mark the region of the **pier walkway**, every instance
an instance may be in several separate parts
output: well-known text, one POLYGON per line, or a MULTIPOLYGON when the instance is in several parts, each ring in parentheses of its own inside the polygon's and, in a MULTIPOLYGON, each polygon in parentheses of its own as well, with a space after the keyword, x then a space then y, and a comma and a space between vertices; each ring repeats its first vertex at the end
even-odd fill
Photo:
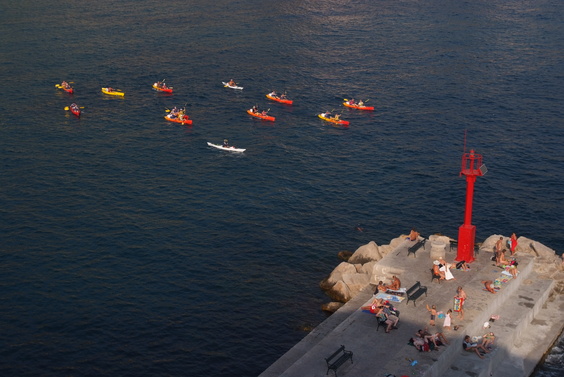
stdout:
MULTIPOLYGON (((428 287, 427 296, 423 295, 414 303, 405 301, 395 305, 400 312, 399 329, 386 333, 383 328, 376 332, 377 321, 374 315, 361 311, 361 306, 370 304, 373 298, 374 285, 367 288, 323 322, 260 375, 260 377, 303 377, 326 376, 327 370, 325 359, 343 345, 354 354, 352 364, 348 361, 339 368, 337 374, 342 377, 384 376, 390 374, 397 376, 411 376, 482 377, 529 376, 544 353, 556 339, 564 327, 562 313, 564 309, 563 294, 553 294, 556 281, 539 276, 534 269, 535 263, 543 263, 530 254, 517 254, 520 274, 502 285, 496 295, 485 291, 481 281, 498 279, 503 271, 490 260, 492 252, 479 251, 469 271, 451 270, 456 280, 431 282, 431 269, 433 261, 430 256, 431 247, 428 242, 425 248, 418 251, 416 257, 408 254, 407 247, 400 246, 389 253, 377 263, 401 278, 402 287, 409 288, 417 281, 428 287), (425 305, 436 305, 437 311, 445 312, 453 306, 453 299, 458 286, 462 286, 468 297, 464 307, 464 318, 462 322, 453 312, 452 323, 461 327, 457 330, 442 331, 443 319, 436 319, 436 327, 429 326, 429 314, 425 305), (407 343, 417 330, 428 326, 430 332, 443 332, 450 344, 439 347, 438 351, 420 352, 407 343), (493 350, 481 360, 475 353, 463 351, 462 342, 464 335, 479 336, 491 331, 495 333, 496 337, 493 350), (488 321, 493 314, 500 317, 493 322, 488 321), (488 329, 483 328, 486 321, 492 326, 488 329)), ((456 255, 456 250, 446 252, 446 261, 452 263, 456 255)))

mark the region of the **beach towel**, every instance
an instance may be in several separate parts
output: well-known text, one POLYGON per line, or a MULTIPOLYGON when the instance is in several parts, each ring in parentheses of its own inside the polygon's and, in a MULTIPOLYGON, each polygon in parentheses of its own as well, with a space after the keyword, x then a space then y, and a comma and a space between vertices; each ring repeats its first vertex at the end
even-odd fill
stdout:
POLYGON ((382 293, 378 293, 378 294, 374 296, 379 299, 387 300, 387 301, 399 303, 406 299, 405 298, 405 297, 398 296, 393 294, 382 293))

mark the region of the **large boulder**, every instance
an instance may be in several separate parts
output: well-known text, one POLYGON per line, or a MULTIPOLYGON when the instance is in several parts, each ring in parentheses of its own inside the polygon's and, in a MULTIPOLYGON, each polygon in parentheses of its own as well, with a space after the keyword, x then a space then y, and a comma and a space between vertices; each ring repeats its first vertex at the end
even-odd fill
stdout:
POLYGON ((357 273, 355 274, 347 274, 343 276, 343 281, 348 287, 350 293, 352 297, 356 296, 360 291, 370 284, 370 275, 361 273, 357 273))
POLYGON ((320 284, 321 289, 328 290, 332 288, 337 282, 342 281, 344 274, 356 274, 357 270, 354 265, 346 262, 341 262, 331 273, 327 278, 323 280, 320 284))
POLYGON ((379 247, 379 251, 382 256, 383 257, 390 253, 394 248, 389 244, 387 245, 380 245, 379 247))
POLYGON ((339 281, 330 288, 326 293, 332 300, 345 303, 354 297, 363 289, 369 284, 369 276, 365 274, 357 274, 347 274, 343 276, 343 280, 339 281))
POLYGON ((351 263, 356 263, 363 264, 372 261, 378 261, 383 257, 380 253, 378 245, 373 241, 371 241, 367 244, 359 247, 349 259, 348 262, 351 263))
POLYGON ((430 235, 428 239, 429 239, 430 242, 435 242, 442 243, 446 245, 449 245, 452 240, 450 237, 442 235, 434 234, 436 235, 430 235))
POLYGON ((353 297, 347 284, 341 280, 336 283, 331 289, 327 290, 326 293, 332 300, 345 303, 349 301, 353 297))
POLYGON ((374 266, 378 264, 378 261, 372 261, 359 266, 361 267, 358 270, 359 273, 366 274, 370 276, 374 273, 374 266))
POLYGON ((498 241, 502 236, 503 238, 503 242, 504 248, 508 249, 507 248, 507 241, 510 239, 501 235, 493 235, 489 237, 481 244, 480 251, 492 252, 492 254, 495 250, 495 246, 498 241))
POLYGON ((389 245, 391 249, 392 250, 396 248, 402 244, 406 239, 409 236, 407 235, 402 235, 398 237, 393 239, 392 239, 389 245))
POLYGON ((332 313, 336 311, 345 304, 341 302, 328 302, 330 303, 323 304, 321 308, 322 310, 327 312, 332 313))

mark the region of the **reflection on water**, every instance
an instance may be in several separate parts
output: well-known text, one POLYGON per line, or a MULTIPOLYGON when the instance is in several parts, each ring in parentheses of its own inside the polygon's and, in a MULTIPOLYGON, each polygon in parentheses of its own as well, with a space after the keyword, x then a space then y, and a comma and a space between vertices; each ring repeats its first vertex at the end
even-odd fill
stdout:
POLYGON ((536 5, 495 1, 458 4, 382 1, 190 2, 114 1, 41 3, 25 0, 3 6, 0 16, 1 65, 4 83, 0 122, 0 213, 3 291, 0 320, 5 323, 2 374, 24 376, 73 374, 160 375, 257 375, 305 335, 304 330, 326 318, 319 306, 327 300, 317 285, 337 264, 336 252, 353 249, 372 240, 382 244, 415 226, 426 234, 440 232, 454 237, 463 219, 465 181, 458 176, 465 132, 468 146, 483 154, 490 172, 476 183, 474 218, 479 238, 515 232, 554 247, 561 244, 562 180, 562 64, 559 53, 561 1, 536 5), (185 105, 195 125, 187 127, 164 121, 165 109, 185 105), (334 109, 352 124, 348 129, 332 127, 316 117, 320 112, 334 109), (377 109, 371 113, 342 108, 343 98, 367 99, 377 109), (226 139, 248 150, 242 155, 225 154, 206 145, 226 139), (271 110, 275 123, 252 119, 244 111, 255 104, 271 110), (295 102, 291 107, 270 102, 264 96, 272 90, 285 91, 295 102), (151 89, 152 82, 164 79, 176 88, 173 96, 164 96, 151 89), (85 108, 80 119, 65 116, 64 107, 74 101, 85 108), (109 98, 99 91, 105 85, 125 90, 125 98, 109 98), (63 80, 72 81, 76 92, 71 98, 54 87, 63 80), (246 88, 242 92, 225 89, 221 83, 232 78, 246 88), (353 231, 360 222, 365 232, 353 231))

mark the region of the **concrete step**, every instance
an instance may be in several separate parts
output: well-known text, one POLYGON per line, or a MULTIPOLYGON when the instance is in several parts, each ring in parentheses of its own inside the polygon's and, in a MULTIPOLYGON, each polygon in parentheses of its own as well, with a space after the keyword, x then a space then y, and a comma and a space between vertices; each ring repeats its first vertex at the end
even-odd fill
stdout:
POLYGON ((479 359, 475 353, 463 351, 461 340, 453 344, 455 353, 451 355, 442 354, 442 357, 449 356, 450 367, 441 375, 447 377, 462 377, 473 376, 477 377, 502 376, 529 376, 525 371, 524 363, 520 354, 516 352, 516 348, 525 344, 539 344, 530 338, 535 326, 535 318, 546 315, 542 310, 553 288, 554 280, 540 279, 532 270, 525 279, 518 285, 518 289, 510 295, 506 296, 500 304, 503 312, 488 311, 487 316, 495 314, 500 315, 500 319, 490 323, 492 328, 486 329, 482 327, 484 322, 474 323, 475 327, 481 326, 482 328, 467 334, 471 336, 480 336, 489 331, 493 332, 496 337, 493 350, 483 359, 479 359))

